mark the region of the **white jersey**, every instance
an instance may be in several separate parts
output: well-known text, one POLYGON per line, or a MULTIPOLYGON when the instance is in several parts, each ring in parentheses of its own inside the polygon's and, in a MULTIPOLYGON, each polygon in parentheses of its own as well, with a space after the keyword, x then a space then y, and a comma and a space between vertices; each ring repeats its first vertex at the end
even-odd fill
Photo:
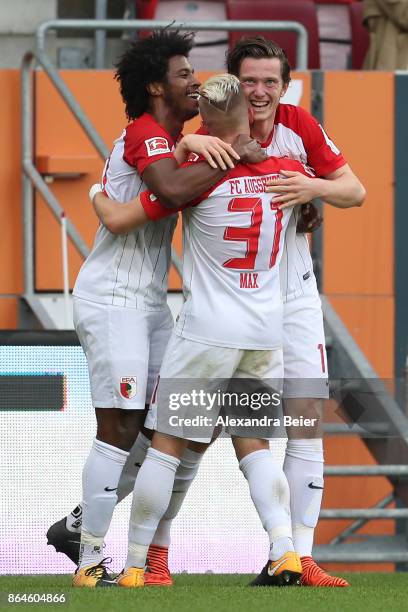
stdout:
MULTIPOLYGON (((318 123, 312 116, 300 107, 287 104, 280 104, 277 110, 273 131, 269 140, 261 145, 270 156, 285 157, 299 161, 310 166, 317 176, 326 176, 347 163, 343 156, 318 123)), ((282 296, 285 301, 307 294, 316 294, 317 290, 308 240, 306 234, 296 234, 296 212, 291 218, 287 229, 284 248, 280 265, 280 269, 282 296)))
POLYGON ((303 165, 289 159, 271 159, 256 165, 239 165, 208 193, 202 196, 197 205, 187 208, 183 213, 183 289, 186 300, 176 324, 175 333, 188 339, 223 347, 258 350, 276 349, 282 346, 282 319, 283 313, 279 275, 279 265, 286 228, 292 211, 282 210, 271 204, 271 194, 265 194, 264 185, 268 179, 278 176, 281 169, 304 171, 303 165))
MULTIPOLYGON (((178 215, 172 215, 155 223, 151 222, 125 235, 119 236, 113 235, 101 224, 97 232, 92 250, 80 270, 74 289, 74 295, 84 299, 110 305, 148 310, 162 310, 167 308, 167 277, 171 251, 171 242, 178 215)), ((146 167, 157 160, 172 156, 173 143, 170 137, 150 115, 145 114, 129 125, 115 142, 110 156, 106 163, 103 176, 104 189, 108 196, 120 202, 127 202, 146 189, 141 176, 146 167)))

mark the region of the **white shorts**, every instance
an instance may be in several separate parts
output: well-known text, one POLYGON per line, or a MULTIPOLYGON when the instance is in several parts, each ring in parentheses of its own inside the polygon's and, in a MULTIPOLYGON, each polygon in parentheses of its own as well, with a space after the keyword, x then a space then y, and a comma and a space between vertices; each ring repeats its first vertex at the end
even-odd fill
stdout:
MULTIPOLYGON (((210 442, 215 425, 214 421, 210 423, 207 430, 200 425, 200 436, 192 436, 187 433, 181 421, 193 413, 192 403, 187 400, 185 405, 179 405, 177 409, 170 407, 169 398, 186 393, 191 397, 192 390, 215 394, 215 389, 227 390, 231 379, 255 379, 263 382, 266 388, 281 392, 283 381, 283 353, 281 349, 269 350, 251 350, 213 346, 183 338, 173 332, 167 346, 160 371, 160 376, 145 423, 146 427, 181 438, 203 442, 210 442), (169 418, 172 414, 172 409, 177 417, 177 425, 169 424, 169 418)), ((212 416, 218 417, 218 412, 212 412, 212 416)), ((205 413, 205 409, 200 404, 200 409, 205 413)))
POLYGON ((329 393, 327 363, 323 317, 320 298, 317 294, 303 295, 284 303, 284 343, 283 347, 284 363, 284 398, 327 398, 329 393))
POLYGON ((115 408, 141 410, 149 402, 160 367, 164 352, 173 327, 173 320, 169 310, 157 311, 146 311, 102 304, 74 297, 74 323, 77 334, 87 359, 92 400, 94 408, 115 408))

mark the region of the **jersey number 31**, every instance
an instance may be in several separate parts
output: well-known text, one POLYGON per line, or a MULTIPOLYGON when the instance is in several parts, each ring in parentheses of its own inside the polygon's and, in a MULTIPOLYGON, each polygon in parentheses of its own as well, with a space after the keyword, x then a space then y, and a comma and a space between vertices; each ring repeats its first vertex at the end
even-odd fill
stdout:
MULTIPOLYGON (((260 232, 263 214, 262 202, 261 198, 233 198, 228 205, 228 211, 237 212, 251 212, 251 225, 242 228, 234 227, 226 227, 224 233, 224 240, 239 241, 246 242, 246 257, 229 259, 223 263, 223 267, 234 269, 254 270, 255 262, 258 251, 260 232)), ((275 228, 274 235, 269 264, 269 269, 275 265, 279 250, 283 212, 278 206, 271 203, 271 209, 276 211, 275 228)))

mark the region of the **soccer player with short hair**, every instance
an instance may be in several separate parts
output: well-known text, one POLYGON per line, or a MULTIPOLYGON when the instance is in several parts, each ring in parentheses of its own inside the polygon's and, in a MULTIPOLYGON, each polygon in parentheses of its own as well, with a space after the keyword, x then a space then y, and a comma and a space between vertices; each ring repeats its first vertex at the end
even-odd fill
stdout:
MULTIPOLYGON (((98 230, 92 251, 81 268, 74 289, 74 323, 88 362, 92 399, 97 421, 97 433, 83 471, 82 527, 79 564, 72 585, 90 587, 111 585, 102 550, 116 502, 133 489, 134 477, 127 476, 142 460, 149 442, 141 433, 134 443, 144 421, 146 398, 150 395, 173 324, 167 301, 167 277, 172 236, 176 221, 174 215, 155 223, 150 223, 124 236, 115 236, 101 226, 98 230), (118 484, 124 472, 120 491, 118 484)), ((226 173, 220 168, 212 168, 206 163, 180 169, 173 151, 185 121, 198 114, 198 82, 187 59, 193 43, 192 35, 163 29, 133 44, 117 64, 116 74, 130 123, 116 141, 104 168, 103 181, 107 195, 122 201, 129 200, 148 186, 168 205, 180 205, 201 193, 226 173)), ((61 549, 78 529, 81 511, 79 507, 72 513, 72 520, 59 522, 48 530, 48 542, 61 549)), ((240 155, 229 145, 210 138, 209 152, 224 168, 240 155)), ((187 467, 181 465, 183 482, 190 482, 197 469, 201 455, 188 448, 187 467)), ((243 153, 246 145, 240 141, 243 153)))
MULTIPOLYGON (((274 201, 280 208, 297 207, 287 229, 284 252, 280 266, 282 293, 284 297, 284 405, 286 414, 318 417, 320 398, 328 398, 327 364, 322 310, 306 235, 295 231, 299 206, 318 198, 331 205, 342 208, 361 205, 365 197, 365 190, 338 149, 315 119, 302 108, 279 102, 290 84, 290 68, 285 52, 271 41, 259 36, 241 39, 227 56, 228 71, 236 75, 243 86, 252 118, 251 133, 269 155, 284 156, 300 161, 312 168, 317 178, 311 178, 302 173, 282 170, 283 177, 272 181, 269 190, 275 194, 274 201)), ((294 544, 301 557, 303 571, 301 584, 309 586, 349 586, 345 580, 327 575, 312 559, 313 536, 319 515, 323 490, 323 445, 321 437, 307 439, 293 428, 288 433, 284 470, 290 490, 292 524, 294 544)), ((266 579, 264 571, 256 581, 262 585, 266 579)))
MULTIPOLYGON (((133 497, 128 555, 124 570, 118 577, 119 587, 142 587, 147 551, 158 524, 169 505, 169 496, 180 459, 193 432, 183 432, 163 416, 167 403, 167 385, 173 387, 178 379, 202 379, 212 383, 217 379, 254 379, 262 382, 266 389, 283 374, 282 349, 282 304, 280 292, 279 265, 287 225, 292 211, 283 211, 270 203, 270 196, 263 191, 266 180, 279 175, 283 168, 309 173, 298 161, 272 158, 257 165, 240 164, 183 212, 183 289, 186 299, 164 356, 155 396, 165 400, 153 402, 145 424, 155 429, 152 444, 137 477, 133 497)), ((248 482, 252 498, 270 541, 268 566, 268 585, 300 584, 301 564, 292 544, 288 489, 282 470, 272 458, 268 440, 254 436, 246 437, 238 427, 230 431, 240 467, 248 482)), ((247 104, 238 79, 232 75, 219 75, 208 80, 200 89, 200 109, 203 120, 210 133, 230 143, 238 133, 249 133, 247 104)), ((135 201, 121 206, 105 201, 105 208, 111 209, 108 228, 115 218, 116 230, 127 231, 132 223, 143 223, 146 219, 135 201)), ((158 219, 170 212, 153 196, 143 193, 139 199, 148 218, 158 219)), ((205 440, 210 443, 213 431, 210 424, 205 440)))

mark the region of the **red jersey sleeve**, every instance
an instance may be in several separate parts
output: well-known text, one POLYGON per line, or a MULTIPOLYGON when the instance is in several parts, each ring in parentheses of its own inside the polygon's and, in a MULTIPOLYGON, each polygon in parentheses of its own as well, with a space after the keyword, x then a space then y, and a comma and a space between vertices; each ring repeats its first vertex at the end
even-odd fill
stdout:
POLYGON ((307 155, 307 164, 312 167, 317 176, 325 176, 333 172, 347 163, 340 151, 330 139, 322 127, 312 115, 300 107, 297 107, 298 115, 298 132, 303 141, 307 155))
POLYGON ((125 129, 123 158, 125 162, 136 169, 140 176, 147 166, 155 162, 165 158, 174 158, 173 151, 174 143, 172 139, 169 135, 149 114, 146 113, 135 120, 125 129))
POLYGON ((150 220, 155 221, 159 220, 166 217, 170 216, 183 210, 187 206, 185 205, 176 209, 175 208, 171 209, 164 206, 155 195, 148 191, 145 191, 140 194, 140 198, 141 204, 150 220))
MULTIPOLYGON (((164 206, 152 192, 148 191, 144 191, 139 195, 141 204, 150 220, 156 221, 171 215, 182 211, 186 208, 197 204, 204 198, 199 198, 180 207, 171 209, 164 206)), ((195 158, 187 161, 182 164, 182 167, 187 167, 197 162, 195 161, 205 161, 205 159, 195 154, 189 154, 195 156, 195 158)))

